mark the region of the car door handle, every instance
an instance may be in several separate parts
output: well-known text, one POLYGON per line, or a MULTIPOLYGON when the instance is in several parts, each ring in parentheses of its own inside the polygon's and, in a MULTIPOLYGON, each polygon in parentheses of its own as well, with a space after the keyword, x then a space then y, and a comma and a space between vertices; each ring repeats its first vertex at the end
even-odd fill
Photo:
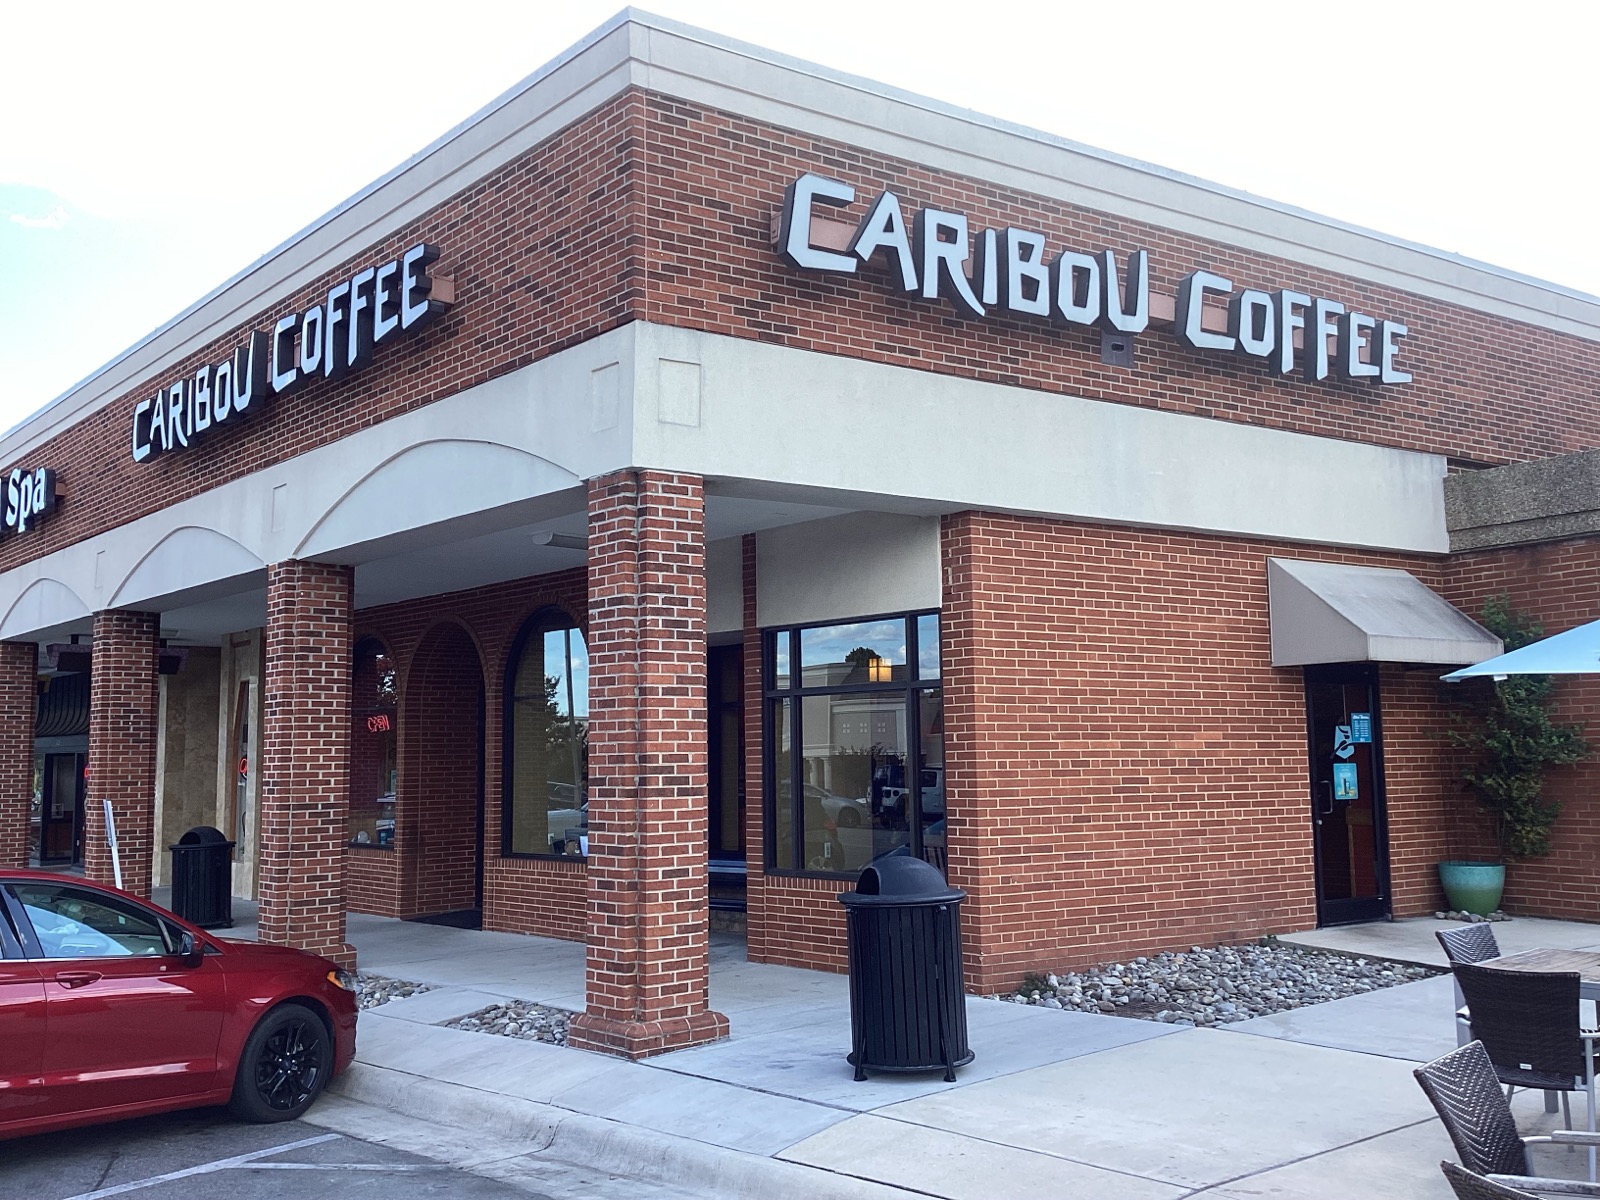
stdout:
POLYGON ((57 973, 55 977, 58 983, 67 988, 76 988, 97 982, 103 977, 101 973, 92 971, 62 971, 57 973))

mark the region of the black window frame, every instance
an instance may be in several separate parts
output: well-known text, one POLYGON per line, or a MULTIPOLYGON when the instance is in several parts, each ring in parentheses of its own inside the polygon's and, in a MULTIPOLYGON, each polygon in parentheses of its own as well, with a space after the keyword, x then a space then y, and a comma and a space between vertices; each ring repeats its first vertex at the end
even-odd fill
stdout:
POLYGON ((920 733, 923 696, 938 689, 942 702, 944 685, 943 614, 938 607, 823 620, 761 629, 762 783, 764 873, 772 876, 836 881, 854 879, 859 870, 825 871, 777 864, 777 805, 775 701, 790 700, 790 791, 793 802, 791 842, 798 862, 804 863, 803 757, 799 735, 803 698, 828 695, 901 695, 905 696, 907 740, 905 774, 908 811, 906 848, 913 857, 924 858, 921 783, 924 761, 920 733), (906 679, 806 688, 802 684, 801 634, 807 630, 891 620, 904 621, 906 635, 906 679), (935 678, 921 678, 918 619, 929 616, 939 618, 939 675, 935 678), (777 687, 777 650, 779 637, 788 638, 789 684, 777 687))
MULTIPOLYGON (((563 606, 554 603, 541 606, 528 615, 519 628, 505 663, 502 679, 502 731, 500 752, 501 780, 501 858, 561 862, 578 865, 587 863, 587 856, 558 854, 547 851, 513 851, 513 819, 515 678, 529 640, 537 632, 541 634, 556 629, 572 628, 582 636, 586 658, 589 652, 588 636, 581 622, 563 606), (544 623, 553 614, 569 624, 549 626, 544 623)), ((587 795, 587 762, 585 768, 585 799, 587 795)))

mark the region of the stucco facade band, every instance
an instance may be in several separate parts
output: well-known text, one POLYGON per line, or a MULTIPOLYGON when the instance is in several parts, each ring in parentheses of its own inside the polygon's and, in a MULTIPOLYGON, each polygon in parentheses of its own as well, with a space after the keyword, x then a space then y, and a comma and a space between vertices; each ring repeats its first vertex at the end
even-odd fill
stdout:
MULTIPOLYGON (((261 936, 347 959, 346 912, 427 918, 587 942, 586 1004, 573 1041, 633 1057, 715 1038, 729 1026, 707 1003, 707 929, 743 928, 751 960, 843 969, 842 891, 875 854, 920 854, 965 890, 968 987, 998 992, 1030 972, 1438 907, 1435 861, 1481 850, 1485 836, 1447 755, 1443 671, 1499 650, 1472 616, 1501 592, 1556 631, 1600 615, 1593 452, 1599 445, 1600 300, 628 11, 1 438, 0 636, 10 677, 43 697, 0 720, 0 847, 110 876, 102 801, 118 823, 124 880, 139 892, 166 881, 166 846, 192 824, 216 825, 235 843, 234 887, 260 901, 261 936)), ((1553 781, 1566 808, 1549 858, 1519 865, 1505 903, 1515 911, 1600 920, 1600 803, 1583 767, 1553 781)), ((1600 692, 1580 681, 1564 690, 1566 717, 1592 724, 1600 692)))

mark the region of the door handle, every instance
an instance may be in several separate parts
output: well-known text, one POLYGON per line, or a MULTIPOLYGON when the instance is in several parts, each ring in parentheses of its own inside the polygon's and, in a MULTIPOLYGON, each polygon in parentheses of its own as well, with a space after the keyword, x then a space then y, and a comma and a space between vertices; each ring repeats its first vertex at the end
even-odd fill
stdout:
POLYGON ((103 977, 101 973, 92 971, 61 971, 56 974, 56 981, 63 986, 70 989, 76 988, 97 982, 103 977))
POLYGON ((1320 818, 1331 814, 1335 809, 1334 786, 1332 780, 1324 780, 1319 782, 1319 787, 1326 789, 1326 809, 1319 807, 1316 815, 1320 818))

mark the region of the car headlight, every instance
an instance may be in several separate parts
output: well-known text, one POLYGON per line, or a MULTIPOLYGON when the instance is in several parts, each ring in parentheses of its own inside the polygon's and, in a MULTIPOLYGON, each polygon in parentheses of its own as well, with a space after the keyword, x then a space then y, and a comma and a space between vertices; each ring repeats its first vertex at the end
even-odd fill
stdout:
POLYGON ((334 968, 327 973, 326 977, 328 981, 341 989, 355 994, 359 994, 359 980, 355 973, 341 968, 334 968))

